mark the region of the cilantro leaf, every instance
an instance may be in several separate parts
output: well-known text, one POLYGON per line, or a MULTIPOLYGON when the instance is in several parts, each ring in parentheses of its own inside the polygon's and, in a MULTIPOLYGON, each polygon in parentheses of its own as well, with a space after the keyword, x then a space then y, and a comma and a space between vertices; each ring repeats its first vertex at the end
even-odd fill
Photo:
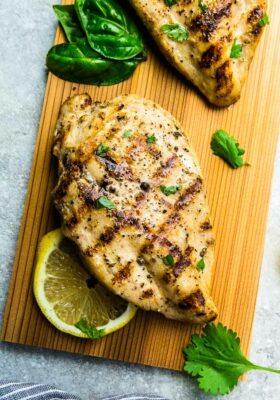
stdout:
POLYGON ((161 185, 160 188, 161 192, 165 195, 168 196, 172 194, 175 194, 179 189, 180 191, 180 186, 176 185, 177 186, 167 186, 161 185))
POLYGON ((235 332, 231 330, 219 323, 217 326, 213 323, 206 326, 203 330, 204 335, 201 336, 194 334, 191 339, 191 343, 184 349, 185 360, 184 371, 197 378, 200 388, 211 395, 221 395, 228 394, 237 385, 239 376, 251 370, 262 370, 280 374, 280 370, 262 367, 255 365, 245 358, 240 349, 240 340, 235 332))
POLYGON ((170 7, 171 6, 177 3, 177 0, 164 0, 166 5, 170 7))
POLYGON ((81 320, 75 324, 75 327, 92 339, 98 339, 102 338, 105 334, 105 329, 98 329, 95 327, 90 326, 87 321, 82 319, 83 320, 81 320))
POLYGON ((174 265, 175 265, 173 256, 170 254, 166 255, 166 256, 162 258, 164 264, 168 266, 174 267, 174 265))
POLYGON ((203 2, 203 0, 199 0, 198 4, 202 12, 206 12, 208 8, 208 5, 203 2))
POLYGON ((239 58, 241 56, 242 50, 242 45, 237 43, 237 39, 234 39, 234 41, 231 49, 230 58, 239 58))
POLYGON ((189 31, 183 26, 179 24, 164 24, 166 25, 162 25, 160 29, 165 33, 166 33, 169 38, 173 40, 178 42, 182 42, 189 38, 189 31))
POLYGON ((97 149, 96 152, 97 155, 103 158, 106 157, 107 153, 109 149, 109 146, 108 146, 104 144, 100 144, 97 149))
POLYGON ((156 140, 155 134, 151 134, 153 135, 147 137, 146 142, 147 144, 151 144, 156 142, 157 138, 156 140))
POLYGON ((106 197, 104 196, 102 196, 96 200, 96 207, 97 209, 104 208, 112 209, 116 208, 115 204, 110 200, 106 197))
POLYGON ((125 130, 122 136, 122 138, 131 138, 133 136, 130 130, 125 130))
POLYGON ((258 26, 260 27, 264 27, 264 26, 269 24, 270 23, 269 18, 267 14, 265 14, 258 22, 258 26))
POLYGON ((227 132, 223 130, 219 130, 213 135, 210 146, 214 154, 222 158, 233 168, 237 168, 246 165, 250 165, 242 159, 242 154, 243 156, 246 150, 239 148, 239 143, 231 136, 227 132))
POLYGON ((200 271, 203 271, 205 268, 205 263, 204 258, 202 258, 198 261, 197 265, 197 269, 200 271))

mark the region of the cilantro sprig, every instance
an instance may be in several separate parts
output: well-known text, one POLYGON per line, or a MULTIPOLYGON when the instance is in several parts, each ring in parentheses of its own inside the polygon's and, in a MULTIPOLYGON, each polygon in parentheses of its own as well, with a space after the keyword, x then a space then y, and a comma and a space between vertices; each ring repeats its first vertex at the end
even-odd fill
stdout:
POLYGON ((230 54, 230 58, 240 58, 240 57, 242 53, 242 45, 238 43, 237 44, 237 39, 234 39, 234 40, 231 50, 230 54))
POLYGON ((178 185, 170 186, 161 185, 160 188, 161 192, 166 196, 171 196, 169 195, 174 194, 181 189, 181 186, 178 185))
POLYGON ((197 267, 198 270, 202 272, 205 268, 205 263, 204 258, 201 258, 197 263, 196 267, 197 267))
POLYGON ((110 200, 106 197, 105 196, 101 196, 96 200, 96 204, 95 204, 97 209, 104 208, 112 209, 116 208, 115 204, 110 200))
POLYGON ((162 258, 164 264, 168 266, 174 267, 175 263, 174 261, 174 257, 170 254, 167 255, 162 258))
POLYGON ((202 12, 206 12, 208 8, 208 5, 207 4, 202 1, 204 0, 199 0, 198 4, 202 12))
POLYGON ((98 339, 102 338, 105 334, 105 330, 103 329, 98 329, 95 327, 89 325, 87 321, 82 319, 83 320, 81 320, 75 324, 76 329, 77 328, 87 336, 88 338, 93 339, 98 339))
POLYGON ((109 149, 109 146, 105 145, 106 144, 101 143, 98 147, 96 151, 96 155, 98 155, 98 156, 103 158, 107 156, 107 153, 109 149))
POLYGON ((146 138, 146 142, 147 144, 151 144, 155 143, 157 139, 156 138, 155 134, 153 134, 151 135, 146 138))
POLYGON ((219 323, 217 326, 213 323, 206 326, 203 330, 204 335, 193 335, 190 343, 184 350, 185 360, 184 371, 197 378, 199 387, 207 393, 214 395, 223 395, 227 394, 234 389, 238 382, 239 377, 250 370, 261 370, 280 374, 280 370, 258 366, 250 362, 242 353, 240 347, 240 340, 237 333, 219 323))
POLYGON ((166 24, 161 26, 161 31, 165 33, 168 37, 174 41, 180 42, 181 43, 189 38, 189 31, 183 26, 179 24, 166 24))
POLYGON ((214 154, 220 157, 226 161, 231 167, 235 169, 245 165, 249 165, 249 163, 243 160, 242 156, 243 156, 246 150, 239 148, 239 143, 231 136, 227 132, 223 130, 219 130, 213 135, 210 146, 214 154))
POLYGON ((171 6, 177 3, 177 0, 164 0, 165 4, 170 7, 171 6))
POLYGON ((260 27, 264 27, 264 26, 269 24, 270 23, 269 18, 269 17, 266 13, 258 22, 258 26, 260 27))

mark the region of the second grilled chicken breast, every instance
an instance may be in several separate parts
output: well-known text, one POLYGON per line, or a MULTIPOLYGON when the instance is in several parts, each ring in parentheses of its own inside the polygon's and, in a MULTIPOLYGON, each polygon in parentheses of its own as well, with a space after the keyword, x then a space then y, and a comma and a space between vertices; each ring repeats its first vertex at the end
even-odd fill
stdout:
POLYGON ((160 312, 169 318, 203 324, 216 318, 216 308, 210 295, 211 272, 213 260, 213 237, 200 168, 195 154, 177 121, 166 111, 152 102, 133 95, 121 96, 107 102, 94 102, 87 94, 75 96, 66 101, 62 107, 55 131, 54 153, 59 161, 59 181, 54 191, 55 204, 61 215, 65 235, 76 242, 91 272, 113 292, 144 309, 160 312))
POLYGON ((239 99, 242 87, 247 76, 252 59, 263 29, 261 21, 265 14, 267 0, 152 0, 129 0, 143 21, 168 60, 207 97, 210 102, 218 106, 226 106, 230 105, 239 99))

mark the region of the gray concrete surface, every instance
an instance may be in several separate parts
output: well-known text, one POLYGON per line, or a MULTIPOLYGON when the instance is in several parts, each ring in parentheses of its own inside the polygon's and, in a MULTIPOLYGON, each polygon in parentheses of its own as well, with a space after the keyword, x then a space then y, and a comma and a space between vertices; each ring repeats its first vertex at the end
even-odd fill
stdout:
MULTIPOLYGON (((46 75, 43 65, 46 52, 53 42, 56 20, 51 9, 52 0, 33 1, 29 0, 0 0, 0 7, 0 141, 0 218, 1 222, 0 237, 0 320, 2 320, 23 208, 35 140, 45 87, 46 75)), ((49 383, 70 391, 80 396, 85 400, 94 399, 101 395, 135 391, 161 393, 172 400, 195 399, 206 399, 192 379, 182 374, 153 368, 117 363, 74 355, 0 343, 0 378, 49 383)), ((262 273, 254 329, 251 359, 257 363, 280 368, 280 307, 280 187, 280 148, 279 146, 274 180, 262 273)), ((227 398, 231 399, 275 400, 280 398, 280 376, 256 372, 249 374, 247 382, 239 384, 238 388, 227 398)))

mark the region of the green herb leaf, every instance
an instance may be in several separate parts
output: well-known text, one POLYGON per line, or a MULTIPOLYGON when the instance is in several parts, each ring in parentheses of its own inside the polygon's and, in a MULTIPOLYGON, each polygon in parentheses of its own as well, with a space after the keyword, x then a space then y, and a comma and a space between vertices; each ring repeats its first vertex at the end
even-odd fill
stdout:
POLYGON ((93 50, 108 58, 118 60, 126 60, 134 57, 144 51, 144 45, 139 30, 131 17, 117 1, 113 0, 75 0, 75 6, 76 12, 87 37, 89 43, 93 50))
POLYGON ((237 39, 234 39, 234 42, 231 49, 230 58, 239 58, 241 56, 242 50, 242 45, 237 43, 237 39))
POLYGON ((186 361, 183 370, 197 378, 200 388, 211 395, 224 395, 230 392, 238 382, 238 378, 243 374, 251 370, 263 370, 280 374, 279 370, 257 366, 251 363, 242 353, 240 347, 240 340, 235 332, 227 328, 220 323, 217 326, 213 323, 208 325, 203 329, 204 335, 200 336, 195 334, 191 337, 191 342, 184 350, 186 361))
POLYGON ((151 144, 155 143, 157 139, 156 140, 155 134, 151 134, 153 135, 147 137, 146 142, 147 144, 151 144))
POLYGON ((181 187, 177 185, 175 186, 167 186, 161 185, 160 188, 161 192, 165 195, 168 196, 172 194, 174 194, 179 190, 180 190, 181 187))
POLYGON ((74 5, 54 5, 53 8, 57 16, 66 36, 67 40, 71 43, 77 43, 80 39, 86 41, 86 38, 78 19, 75 10, 74 5))
POLYGON ((166 33, 169 38, 173 40, 178 42, 182 42, 188 39, 189 35, 189 31, 183 26, 179 24, 165 24, 167 25, 162 25, 160 29, 165 33, 166 33))
POLYGON ((223 130, 218 130, 213 136, 210 146, 214 154, 220 157, 226 161, 232 168, 237 168, 246 165, 250 165, 243 160, 242 156, 246 150, 239 148, 239 143, 231 136, 227 132, 223 130))
POLYGON ((106 157, 107 153, 109 149, 109 146, 108 146, 104 144, 100 144, 97 149, 96 152, 97 155, 103 158, 106 157))
POLYGON ((206 12, 208 8, 208 5, 203 2, 203 0, 199 0, 199 4, 198 2, 200 8, 202 12, 206 12))
POLYGON ((170 254, 168 254, 168 255, 162 258, 164 264, 168 266, 174 267, 174 265, 175 265, 173 256, 170 254))
POLYGON ((177 3, 177 0, 164 0, 166 5, 170 7, 171 6, 177 3))
POLYGON ((205 268, 205 263, 204 258, 202 258, 198 261, 197 265, 197 269, 202 272, 205 268))
POLYGON ((270 23, 269 18, 267 14, 265 14, 258 22, 258 26, 260 27, 264 27, 264 26, 269 24, 270 23))
POLYGON ((97 53, 91 54, 92 50, 87 51, 87 48, 82 48, 79 42, 79 46, 75 44, 63 44, 57 45, 51 48, 47 55, 46 62, 47 68, 55 75, 64 80, 77 83, 85 84, 100 85, 104 86, 117 84, 129 78, 140 62, 145 60, 138 57, 127 61, 117 61, 105 59, 97 53))
POLYGON ((145 57, 140 55, 128 61, 118 61, 106 59, 101 55, 93 50, 89 45, 87 39, 78 19, 73 5, 55 5, 54 10, 57 15, 65 33, 66 37, 70 44, 63 44, 52 47, 47 55, 46 64, 49 70, 58 77, 65 80, 78 83, 101 85, 112 85, 121 82, 129 77, 134 71, 138 64, 146 59, 145 57))
POLYGON ((125 130, 122 136, 122 138, 131 138, 133 136, 130 130, 125 130))
POLYGON ((104 329, 100 329, 100 330, 95 327, 90 327, 86 320, 81 320, 75 324, 75 327, 92 339, 98 339, 102 338, 105 334, 105 330, 104 329))
POLYGON ((97 209, 104 208, 112 209, 116 208, 115 204, 110 200, 106 197, 104 196, 102 196, 96 200, 96 207, 97 209))

